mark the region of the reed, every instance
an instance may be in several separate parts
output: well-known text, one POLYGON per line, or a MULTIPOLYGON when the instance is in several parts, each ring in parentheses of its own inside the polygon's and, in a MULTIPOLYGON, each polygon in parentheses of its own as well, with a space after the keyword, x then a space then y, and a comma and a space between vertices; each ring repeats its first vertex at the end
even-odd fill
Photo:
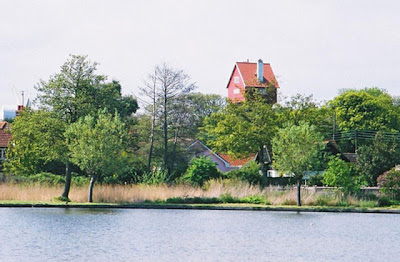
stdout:
MULTIPOLYGON (((138 203, 146 201, 164 201, 170 198, 192 198, 196 197, 203 198, 218 198, 222 195, 228 194, 235 198, 244 198, 250 196, 259 196, 267 200, 273 205, 296 205, 296 188, 291 188, 269 187, 261 188, 241 181, 233 180, 211 180, 203 188, 195 187, 183 184, 177 185, 167 185, 163 184, 157 185, 96 185, 94 191, 94 202, 103 203, 138 203)), ((0 185, 0 201, 6 201, 10 200, 21 201, 40 201, 44 202, 53 201, 55 197, 59 196, 63 190, 63 186, 25 185, 21 185, 9 183, 4 183, 0 185)), ((359 200, 353 197, 348 197, 345 199, 339 199, 335 194, 317 193, 302 189, 302 201, 303 205, 309 205, 313 206, 317 205, 334 206, 341 205, 346 202, 347 205, 358 206, 359 200)), ((74 202, 82 203, 87 201, 88 188, 84 187, 72 187, 70 193, 70 199, 74 202)))

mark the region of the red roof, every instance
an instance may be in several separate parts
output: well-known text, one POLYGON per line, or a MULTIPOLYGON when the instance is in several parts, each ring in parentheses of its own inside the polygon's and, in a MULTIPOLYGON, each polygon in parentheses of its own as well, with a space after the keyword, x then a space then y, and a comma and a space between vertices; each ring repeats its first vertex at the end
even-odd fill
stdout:
POLYGON ((236 64, 242 77, 246 87, 265 87, 271 84, 276 87, 278 88, 279 86, 271 67, 269 63, 264 63, 263 70, 264 81, 261 84, 257 79, 257 63, 241 62, 237 62, 236 64))
POLYGON ((234 159, 228 155, 226 154, 217 154, 221 157, 232 166, 235 167, 242 166, 248 162, 255 159, 255 155, 250 155, 249 157, 241 159, 234 159))
POLYGON ((11 137, 11 133, 9 132, 10 128, 8 123, 4 121, 2 122, 0 122, 0 147, 8 147, 8 142, 10 141, 11 137))

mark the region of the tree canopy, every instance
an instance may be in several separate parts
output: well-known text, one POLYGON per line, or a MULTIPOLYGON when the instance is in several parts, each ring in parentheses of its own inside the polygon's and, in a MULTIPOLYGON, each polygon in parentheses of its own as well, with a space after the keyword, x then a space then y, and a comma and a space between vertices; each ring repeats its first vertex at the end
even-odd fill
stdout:
POLYGON ((70 58, 61 67, 61 71, 51 76, 47 81, 41 80, 35 87, 38 92, 36 100, 41 108, 45 108, 51 110, 69 123, 75 122, 81 117, 91 114, 95 114, 99 109, 106 108, 112 111, 117 110, 122 116, 126 116, 135 112, 138 107, 137 101, 133 97, 127 96, 122 96, 120 83, 115 80, 107 82, 107 76, 96 74, 98 63, 89 61, 87 56, 74 55, 70 55, 70 58))
POLYGON ((277 129, 276 120, 276 115, 271 105, 266 103, 262 98, 256 97, 253 99, 248 99, 242 103, 235 103, 229 102, 225 109, 220 112, 213 113, 210 117, 205 118, 200 137, 210 146, 216 151, 226 153, 238 157, 247 156, 255 153, 259 151, 263 145, 269 145, 272 138, 277 129))
POLYGON ((395 105, 395 100, 384 90, 377 88, 366 88, 359 90, 345 90, 331 101, 331 104, 336 112, 337 124, 340 130, 346 131, 351 130, 376 130, 389 131, 400 130, 400 112, 399 107, 395 105))
POLYGON ((114 115, 101 111, 96 118, 90 115, 88 115, 77 122, 69 126, 66 132, 66 136, 68 140, 68 146, 71 153, 71 161, 91 176, 91 182, 89 188, 89 195, 88 200, 92 203, 92 195, 93 185, 99 176, 109 176, 122 171, 126 161, 126 157, 128 132, 118 113, 114 115))
POLYGON ((6 169, 13 174, 28 175, 33 175, 45 170, 43 169, 45 164, 51 161, 56 160, 63 162, 67 161, 68 157, 68 149, 65 141, 64 134, 67 125, 57 117, 54 113, 42 110, 34 111, 27 110, 15 119, 11 126, 12 137, 7 155, 6 169))
POLYGON ((319 153, 320 153, 322 146, 322 141, 323 139, 321 134, 317 132, 315 127, 304 122, 299 125, 295 125, 290 123, 285 127, 278 130, 276 135, 272 141, 273 161, 273 167, 282 172, 288 174, 294 174, 294 175, 298 182, 298 205, 301 205, 300 196, 300 183, 302 178, 306 171, 312 170, 319 153))

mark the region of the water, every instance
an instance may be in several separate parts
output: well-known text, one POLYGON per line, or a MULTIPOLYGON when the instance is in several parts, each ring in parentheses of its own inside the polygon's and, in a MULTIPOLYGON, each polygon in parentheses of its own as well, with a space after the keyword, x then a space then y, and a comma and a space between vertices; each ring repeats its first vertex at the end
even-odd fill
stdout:
POLYGON ((102 209, 0 208, 0 261, 400 261, 400 215, 386 214, 316 213, 237 211, 175 210, 102 209))

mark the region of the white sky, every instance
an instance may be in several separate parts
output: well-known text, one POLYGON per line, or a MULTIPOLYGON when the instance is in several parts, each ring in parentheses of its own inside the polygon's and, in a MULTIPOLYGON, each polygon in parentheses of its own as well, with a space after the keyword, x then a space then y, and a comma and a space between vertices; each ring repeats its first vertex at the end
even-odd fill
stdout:
POLYGON ((162 1, 54 1, 24 1, 0 0, 0 105, 17 103, 15 92, 25 91, 27 97, 33 98, 35 94, 33 86, 41 79, 47 79, 59 70, 70 54, 87 54, 91 60, 100 62, 99 71, 114 79, 120 80, 125 94, 137 94, 138 86, 155 65, 165 62, 175 67, 185 70, 199 86, 199 92, 227 95, 226 84, 236 61, 255 61, 260 58, 270 63, 281 87, 278 93, 288 97, 297 93, 312 94, 319 100, 327 100, 333 98, 341 88, 359 88, 367 86, 376 86, 387 89, 391 95, 400 96, 400 1, 338 1, 252 1, 248 0, 206 1, 162 1))

